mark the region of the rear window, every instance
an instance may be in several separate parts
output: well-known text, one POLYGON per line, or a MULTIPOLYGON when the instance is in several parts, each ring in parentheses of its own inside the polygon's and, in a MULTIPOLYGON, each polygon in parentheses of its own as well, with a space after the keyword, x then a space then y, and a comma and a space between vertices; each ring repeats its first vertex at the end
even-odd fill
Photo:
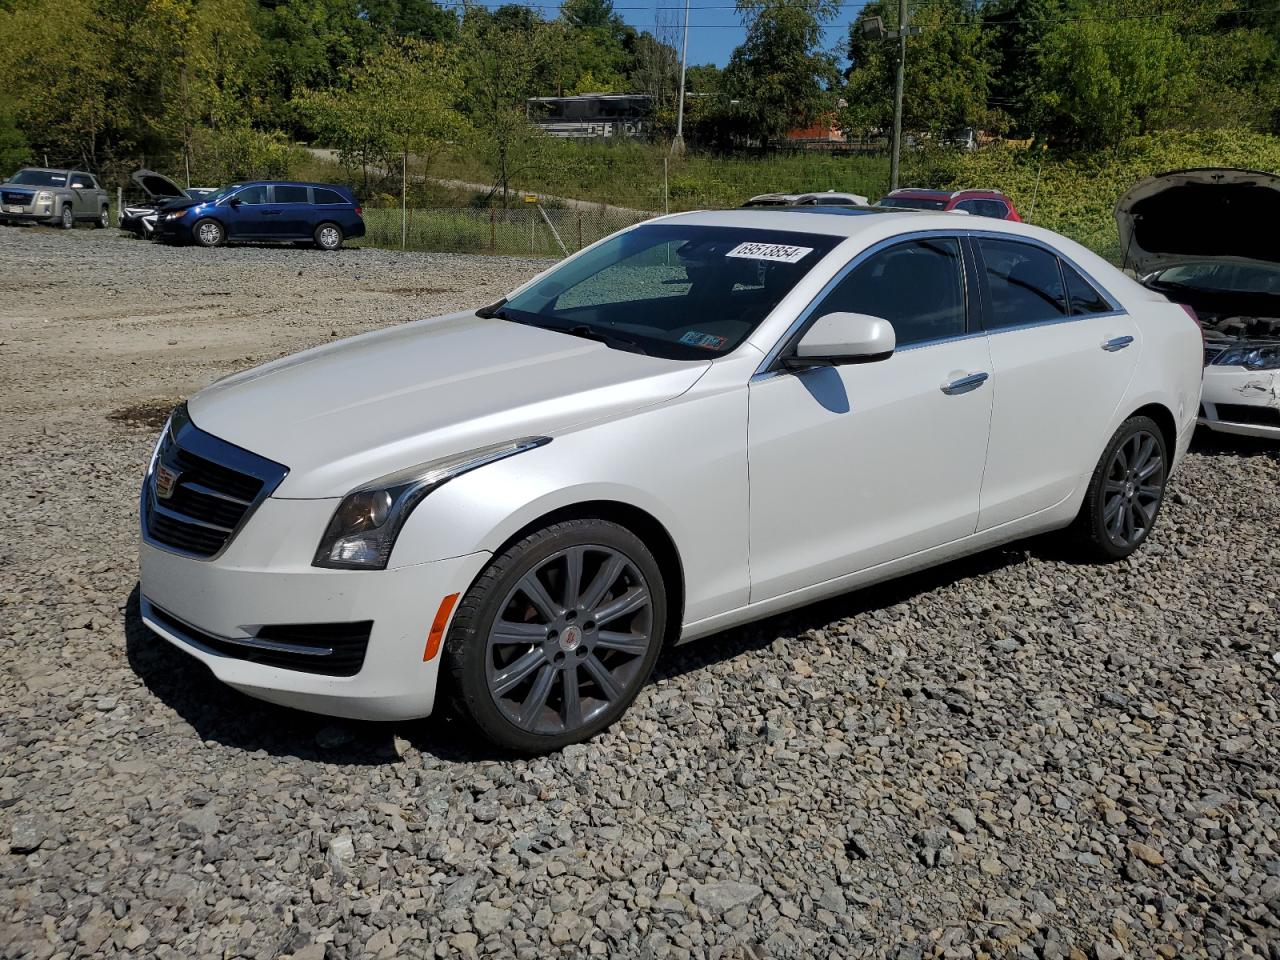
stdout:
POLYGON ((942 199, 895 197, 886 197, 877 202, 877 206, 908 209, 939 210, 944 209, 946 201, 942 199))
POLYGON ((274 199, 276 203, 309 203, 308 188, 299 186, 286 186, 278 185, 274 187, 274 199))
POLYGON ((1024 243, 983 238, 978 241, 984 263, 991 302, 991 315, 988 322, 989 329, 997 329, 1064 318, 1067 314, 1066 297, 1058 257, 1042 248, 1024 243))
POLYGON ((345 197, 333 190, 322 188, 314 188, 314 202, 317 204, 345 204, 350 202, 345 197))

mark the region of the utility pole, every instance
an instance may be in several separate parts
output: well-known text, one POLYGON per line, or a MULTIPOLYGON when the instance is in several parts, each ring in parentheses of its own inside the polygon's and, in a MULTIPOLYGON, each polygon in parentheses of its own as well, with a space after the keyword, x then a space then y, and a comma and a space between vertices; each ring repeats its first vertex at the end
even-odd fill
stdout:
POLYGON ((683 123, 687 61, 689 18, 690 9, 689 0, 685 0, 684 20, 679 88, 677 108, 677 123, 676 130, 672 143, 671 151, 673 155, 679 155, 684 153, 683 123))
POLYGON ((890 174, 890 192, 897 189, 899 184, 899 171, 902 135, 903 96, 905 77, 905 64, 908 29, 908 15, 907 0, 899 0, 899 19, 898 40, 899 46, 895 80, 893 134, 890 174))
POLYGON ((899 28, 887 31, 880 16, 865 17, 858 21, 863 33, 873 38, 895 40, 898 44, 895 81, 890 176, 890 191, 898 188, 902 134, 902 124, 907 36, 918 34, 921 30, 909 26, 907 0, 899 0, 899 28))

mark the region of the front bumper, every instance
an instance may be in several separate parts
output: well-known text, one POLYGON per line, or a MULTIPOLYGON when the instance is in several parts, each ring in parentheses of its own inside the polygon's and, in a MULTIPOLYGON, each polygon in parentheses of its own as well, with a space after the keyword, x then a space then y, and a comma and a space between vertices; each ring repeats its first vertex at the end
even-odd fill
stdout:
POLYGON ((1251 371, 1245 368, 1209 365, 1205 371, 1199 424, 1219 432, 1248 436, 1280 440, 1280 371, 1274 370, 1251 371))
POLYGON ((283 705, 334 716, 373 720, 399 720, 428 716, 433 710, 440 655, 424 662, 427 638, 441 601, 452 593, 464 593, 491 556, 483 553, 379 571, 336 571, 310 566, 317 539, 334 506, 334 501, 296 501, 267 499, 217 560, 204 560, 178 555, 144 540, 140 550, 141 619, 154 632, 207 665, 220 680, 252 696, 283 705), (363 662, 354 676, 330 676, 256 662, 226 650, 251 649, 257 634, 265 626, 355 622, 373 621, 363 662), (201 640, 201 635, 233 642, 215 647, 201 640))
POLYGON ((11 205, 0 205, 0 221, 8 223, 28 223, 52 225, 59 223, 59 217, 49 204, 43 204, 29 207, 17 208, 11 205))

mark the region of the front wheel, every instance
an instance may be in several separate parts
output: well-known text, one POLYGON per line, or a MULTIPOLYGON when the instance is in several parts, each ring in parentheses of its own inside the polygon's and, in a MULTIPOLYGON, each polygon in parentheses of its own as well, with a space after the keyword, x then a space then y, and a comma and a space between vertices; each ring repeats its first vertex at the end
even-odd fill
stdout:
POLYGON ((1093 558, 1103 561, 1119 560, 1129 556, 1143 544, 1150 534, 1163 501, 1169 468, 1168 453, 1160 427, 1148 417, 1138 416, 1126 420, 1113 435, 1093 473, 1088 490, 1073 529, 1077 540, 1093 558))
POLYGON ((210 248, 220 246, 225 240, 225 230, 222 225, 215 220, 205 219, 196 223, 192 230, 192 235, 197 244, 203 247, 210 248))
POLYGON ((94 222, 95 228, 104 229, 108 227, 110 222, 109 213, 109 208, 105 206, 100 209, 99 217, 94 222))
POLYGON ((343 233, 340 227, 333 223, 326 222, 319 225, 314 232, 314 242, 319 249, 329 251, 337 250, 343 245, 343 233))
POLYGON ((69 204, 62 206, 59 223, 60 227, 65 230, 71 230, 74 226, 74 215, 72 207, 69 204))
POLYGON ((589 739, 621 717, 650 675, 663 643, 667 616, 666 593, 660 569, 646 545, 627 529, 606 520, 584 519, 558 523, 528 535, 500 554, 484 571, 460 603, 446 641, 445 655, 457 704, 489 740, 502 748, 524 754, 539 754, 589 739))

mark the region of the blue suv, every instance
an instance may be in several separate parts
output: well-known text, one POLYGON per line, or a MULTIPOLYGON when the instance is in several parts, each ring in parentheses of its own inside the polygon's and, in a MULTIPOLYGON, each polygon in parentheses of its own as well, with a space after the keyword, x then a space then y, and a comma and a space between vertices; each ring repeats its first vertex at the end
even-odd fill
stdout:
POLYGON ((345 240, 365 236, 365 227, 361 208, 348 188, 327 184, 273 181, 254 181, 229 185, 208 196, 194 200, 175 200, 162 205, 156 225, 156 238, 214 247, 230 242, 308 242, 323 250, 338 250, 345 240))

